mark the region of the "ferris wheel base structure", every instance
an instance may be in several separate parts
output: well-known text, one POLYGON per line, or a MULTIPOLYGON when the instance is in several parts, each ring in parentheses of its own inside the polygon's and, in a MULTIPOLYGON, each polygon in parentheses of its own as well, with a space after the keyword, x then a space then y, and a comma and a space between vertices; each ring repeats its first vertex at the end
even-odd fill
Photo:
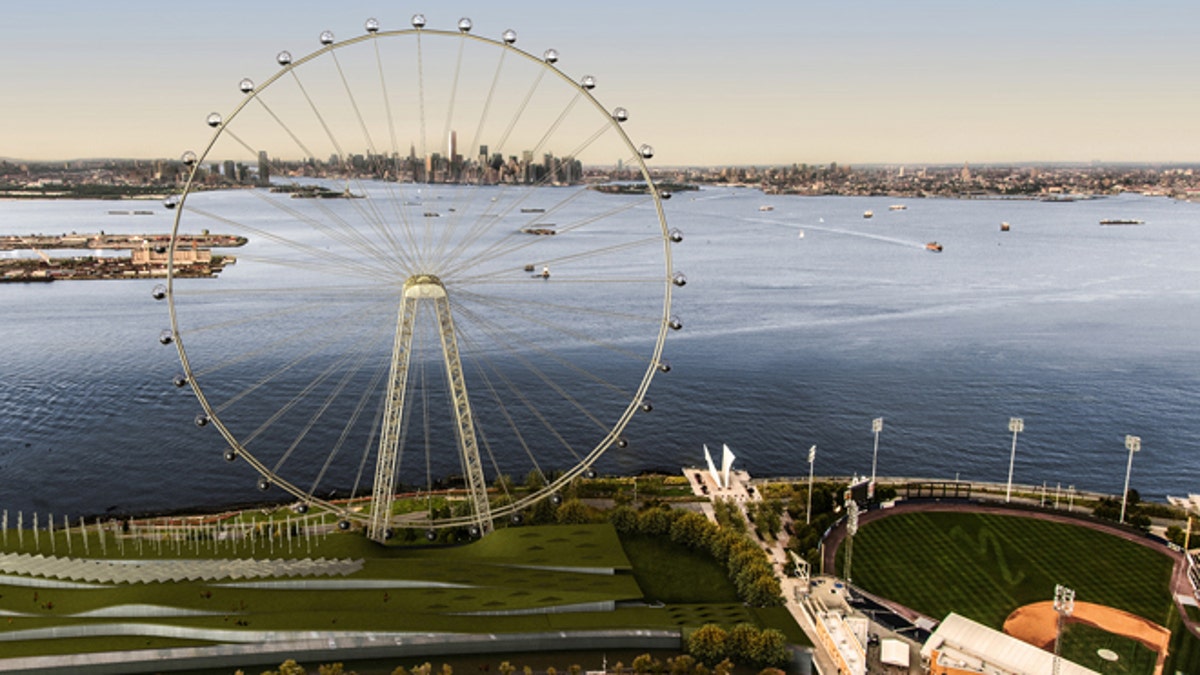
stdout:
POLYGON ((420 302, 431 302, 435 309, 456 426, 457 438, 474 512, 474 526, 480 535, 489 533, 493 529, 486 484, 478 450, 477 439, 456 338, 450 304, 444 285, 435 275, 424 274, 411 276, 405 283, 402 303, 396 330, 387 396, 387 404, 381 438, 374 484, 371 517, 367 527, 368 538, 382 543, 391 536, 390 523, 395 496, 394 483, 408 374, 409 357, 411 353, 416 318, 420 302))

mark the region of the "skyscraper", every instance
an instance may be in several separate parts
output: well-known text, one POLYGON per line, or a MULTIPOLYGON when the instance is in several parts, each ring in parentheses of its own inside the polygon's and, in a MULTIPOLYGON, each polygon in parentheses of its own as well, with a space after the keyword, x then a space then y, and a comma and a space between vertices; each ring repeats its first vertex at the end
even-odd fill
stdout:
POLYGON ((448 137, 448 158, 451 163, 457 160, 457 140, 456 131, 450 130, 448 137))
POLYGON ((270 182, 270 171, 267 151, 260 150, 258 154, 258 180, 257 185, 261 187, 269 186, 270 182))

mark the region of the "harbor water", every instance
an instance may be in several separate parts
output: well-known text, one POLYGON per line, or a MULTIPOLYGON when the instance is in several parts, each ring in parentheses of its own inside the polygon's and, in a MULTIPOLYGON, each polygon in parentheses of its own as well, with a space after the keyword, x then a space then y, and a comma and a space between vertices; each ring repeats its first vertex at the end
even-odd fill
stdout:
MULTIPOLYGON (((720 187, 679 193, 665 203, 668 222, 686 235, 673 254, 689 283, 675 291, 673 309, 685 327, 668 335, 664 354, 673 367, 652 381, 653 413, 635 416, 626 431, 630 447, 610 449, 595 466, 602 474, 668 470, 703 462, 702 445, 728 444, 753 476, 808 475, 808 447, 817 445, 816 474, 870 474, 873 448, 872 418, 884 417, 878 460, 879 474, 1004 481, 1011 447, 1010 416, 1026 421, 1017 441, 1014 480, 1119 494, 1127 464, 1126 434, 1141 436, 1143 449, 1134 457, 1131 485, 1150 499, 1200 490, 1200 205, 1135 195, 1067 202, 772 196, 753 189, 720 187), (1102 219, 1142 220, 1142 225, 1099 225, 1102 219), (934 240, 944 247, 940 254, 925 249, 934 240)), ((199 408, 190 391, 170 384, 179 367, 177 353, 156 339, 169 322, 165 305, 151 300, 152 279, 0 285, 0 508, 76 516, 214 507, 260 499, 249 467, 224 461, 221 437, 191 423, 199 408)), ((0 201, 0 234, 52 234, 68 232, 170 232, 170 214, 159 207, 153 216, 108 215, 112 201, 0 201)), ((237 284, 237 274, 199 283, 237 284)), ((281 401, 253 401, 270 411, 281 401)))

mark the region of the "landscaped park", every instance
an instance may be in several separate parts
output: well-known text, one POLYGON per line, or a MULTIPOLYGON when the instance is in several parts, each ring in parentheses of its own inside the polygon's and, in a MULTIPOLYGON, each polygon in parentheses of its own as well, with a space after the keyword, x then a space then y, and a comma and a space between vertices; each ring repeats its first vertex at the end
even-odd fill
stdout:
MULTIPOLYGON (((729 629, 747 624, 783 643, 807 644, 788 612, 772 602, 747 602, 748 583, 729 571, 760 567, 745 563, 750 552, 763 557, 742 533, 716 537, 717 528, 697 513, 658 506, 636 512, 627 507, 610 510, 614 523, 601 522, 507 527, 463 545, 375 544, 358 531, 344 532, 335 526, 299 530, 286 507, 269 516, 258 513, 250 535, 231 529, 179 528, 155 534, 129 527, 6 531, 0 562, 0 644, 4 658, 86 654, 93 664, 101 652, 136 651, 169 659, 201 654, 238 654, 198 665, 264 666, 312 654, 314 638, 324 647, 357 645, 354 658, 392 656, 411 666, 442 654, 603 648, 607 645, 684 654, 687 635, 708 623, 729 629), (705 541, 718 541, 724 556, 714 555, 705 541)), ((566 514, 580 512, 574 499, 558 507, 566 514)), ((321 662, 347 659, 332 648, 321 662)))

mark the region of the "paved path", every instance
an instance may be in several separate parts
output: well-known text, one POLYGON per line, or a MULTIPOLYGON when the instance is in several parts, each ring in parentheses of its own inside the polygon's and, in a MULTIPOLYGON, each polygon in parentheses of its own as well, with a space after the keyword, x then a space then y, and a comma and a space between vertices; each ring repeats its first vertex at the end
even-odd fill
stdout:
MULTIPOLYGON (((1152 549, 1172 558, 1174 564, 1170 586, 1170 591, 1176 603, 1182 622, 1193 635, 1200 639, 1200 624, 1192 620, 1187 613, 1181 598, 1194 598, 1194 592, 1187 574, 1188 566, 1185 554, 1171 549, 1159 542, 1119 526, 1095 519, 1074 517, 1059 511, 1012 508, 999 504, 983 504, 972 502, 900 502, 893 508, 872 510, 860 513, 859 518, 860 527, 873 521, 893 515, 917 512, 969 512, 1023 517, 1063 523, 1080 526, 1103 532, 1152 549)), ((824 543, 824 566, 827 573, 835 572, 837 551, 846 536, 844 519, 830 533, 824 543)), ((917 612, 889 602, 907 616, 921 616, 917 612)))

